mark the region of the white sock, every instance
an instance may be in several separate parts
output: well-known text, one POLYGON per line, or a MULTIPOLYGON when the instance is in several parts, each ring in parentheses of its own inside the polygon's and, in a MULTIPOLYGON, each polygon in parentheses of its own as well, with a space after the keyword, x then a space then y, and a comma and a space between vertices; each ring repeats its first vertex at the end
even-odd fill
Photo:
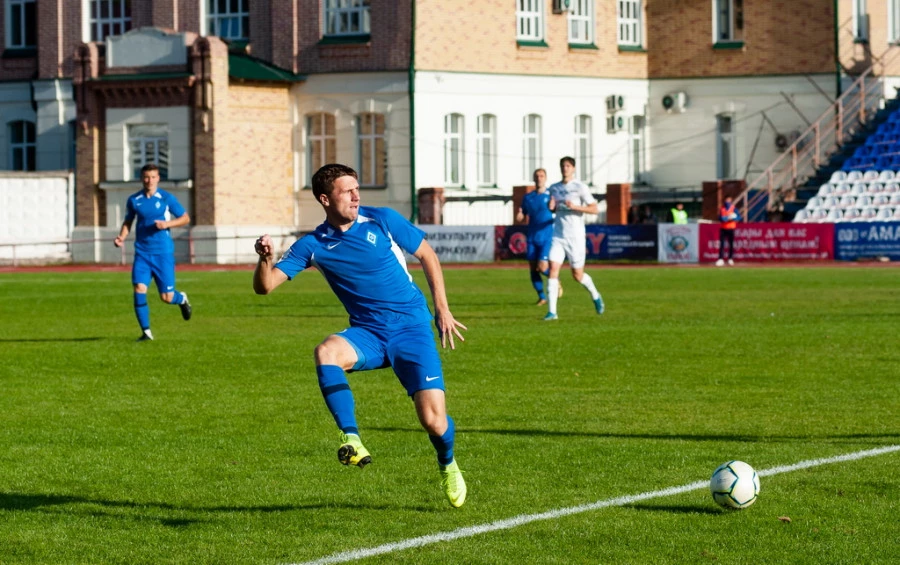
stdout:
POLYGON ((587 273, 583 273, 582 278, 580 282, 590 293, 593 300, 595 300, 600 297, 600 295, 595 286, 591 277, 587 273))
POLYGON ((557 309, 558 294, 559 286, 559 278, 549 278, 547 282, 547 291, 546 293, 548 301, 548 312, 555 314, 557 309))

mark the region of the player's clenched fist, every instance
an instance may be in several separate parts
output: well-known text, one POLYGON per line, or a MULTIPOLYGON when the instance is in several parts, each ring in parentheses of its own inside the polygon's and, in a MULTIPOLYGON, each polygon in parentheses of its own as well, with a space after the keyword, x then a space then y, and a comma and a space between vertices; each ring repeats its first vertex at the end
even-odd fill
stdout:
POLYGON ((273 243, 270 236, 266 234, 257 239, 255 245, 255 249, 257 253, 260 257, 270 257, 273 253, 273 243))

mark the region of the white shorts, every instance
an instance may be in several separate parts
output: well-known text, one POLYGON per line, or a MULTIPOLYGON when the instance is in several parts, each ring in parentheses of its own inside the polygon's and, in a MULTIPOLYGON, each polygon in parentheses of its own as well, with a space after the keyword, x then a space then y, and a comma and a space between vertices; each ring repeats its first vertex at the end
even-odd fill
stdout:
POLYGON ((567 257, 571 268, 583 268, 586 260, 586 238, 583 232, 578 236, 563 238, 553 237, 548 257, 551 262, 562 264, 567 257))

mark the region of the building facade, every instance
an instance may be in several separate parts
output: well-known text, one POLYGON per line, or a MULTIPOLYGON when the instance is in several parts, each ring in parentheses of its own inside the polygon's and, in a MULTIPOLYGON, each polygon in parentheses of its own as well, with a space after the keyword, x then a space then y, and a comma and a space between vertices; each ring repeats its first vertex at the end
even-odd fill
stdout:
MULTIPOLYGON (((579 176, 602 196, 607 184, 631 183, 639 190, 690 194, 711 179, 747 178, 764 170, 788 140, 821 115, 854 75, 881 61, 900 37, 900 0, 489 0, 474 4, 465 0, 145 0, 3 0, 0 79, 0 170, 50 171, 75 170, 76 240, 105 242, 76 246, 77 260, 117 260, 116 250, 104 243, 118 231, 126 196, 140 187, 137 172, 145 162, 157 162, 163 170, 163 187, 176 193, 192 215, 191 241, 179 252, 201 262, 247 261, 251 238, 263 231, 281 234, 285 244, 322 221, 321 209, 307 189, 312 172, 325 162, 344 162, 359 169, 364 203, 392 207, 415 218, 417 190, 438 187, 461 204, 446 207, 444 223, 506 223, 512 220, 512 187, 530 183, 533 169, 544 168, 556 179, 561 156, 575 156, 579 176)), ((879 69, 892 96, 900 61, 891 60, 879 69)))

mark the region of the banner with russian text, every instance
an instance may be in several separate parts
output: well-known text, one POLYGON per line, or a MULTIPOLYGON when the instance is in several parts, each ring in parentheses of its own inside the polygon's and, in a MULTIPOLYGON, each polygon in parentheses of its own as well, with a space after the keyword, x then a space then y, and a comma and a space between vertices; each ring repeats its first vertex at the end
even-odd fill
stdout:
POLYGON ((886 257, 894 261, 900 260, 900 222, 856 222, 852 223, 835 223, 835 258, 839 260, 856 260, 886 257))
MULTIPOLYGON (((781 261, 804 260, 830 260, 834 258, 834 224, 776 223, 750 223, 738 225, 735 231, 734 248, 734 261, 781 261)), ((715 262, 719 256, 719 223, 700 224, 700 263, 715 262)))
MULTIPOLYGON (((617 260, 656 260, 658 255, 657 232, 657 225, 632 225, 628 226, 592 224, 586 226, 586 259, 617 260)), ((497 260, 510 259, 524 259, 527 249, 527 226, 496 226, 496 256, 497 260)))
POLYGON ((664 223, 658 225, 658 261, 664 263, 697 263, 699 259, 699 233, 698 224, 674 224, 664 223))
POLYGON ((494 258, 494 226, 454 226, 432 225, 418 225, 426 234, 426 239, 437 254, 442 263, 491 262, 494 258))

